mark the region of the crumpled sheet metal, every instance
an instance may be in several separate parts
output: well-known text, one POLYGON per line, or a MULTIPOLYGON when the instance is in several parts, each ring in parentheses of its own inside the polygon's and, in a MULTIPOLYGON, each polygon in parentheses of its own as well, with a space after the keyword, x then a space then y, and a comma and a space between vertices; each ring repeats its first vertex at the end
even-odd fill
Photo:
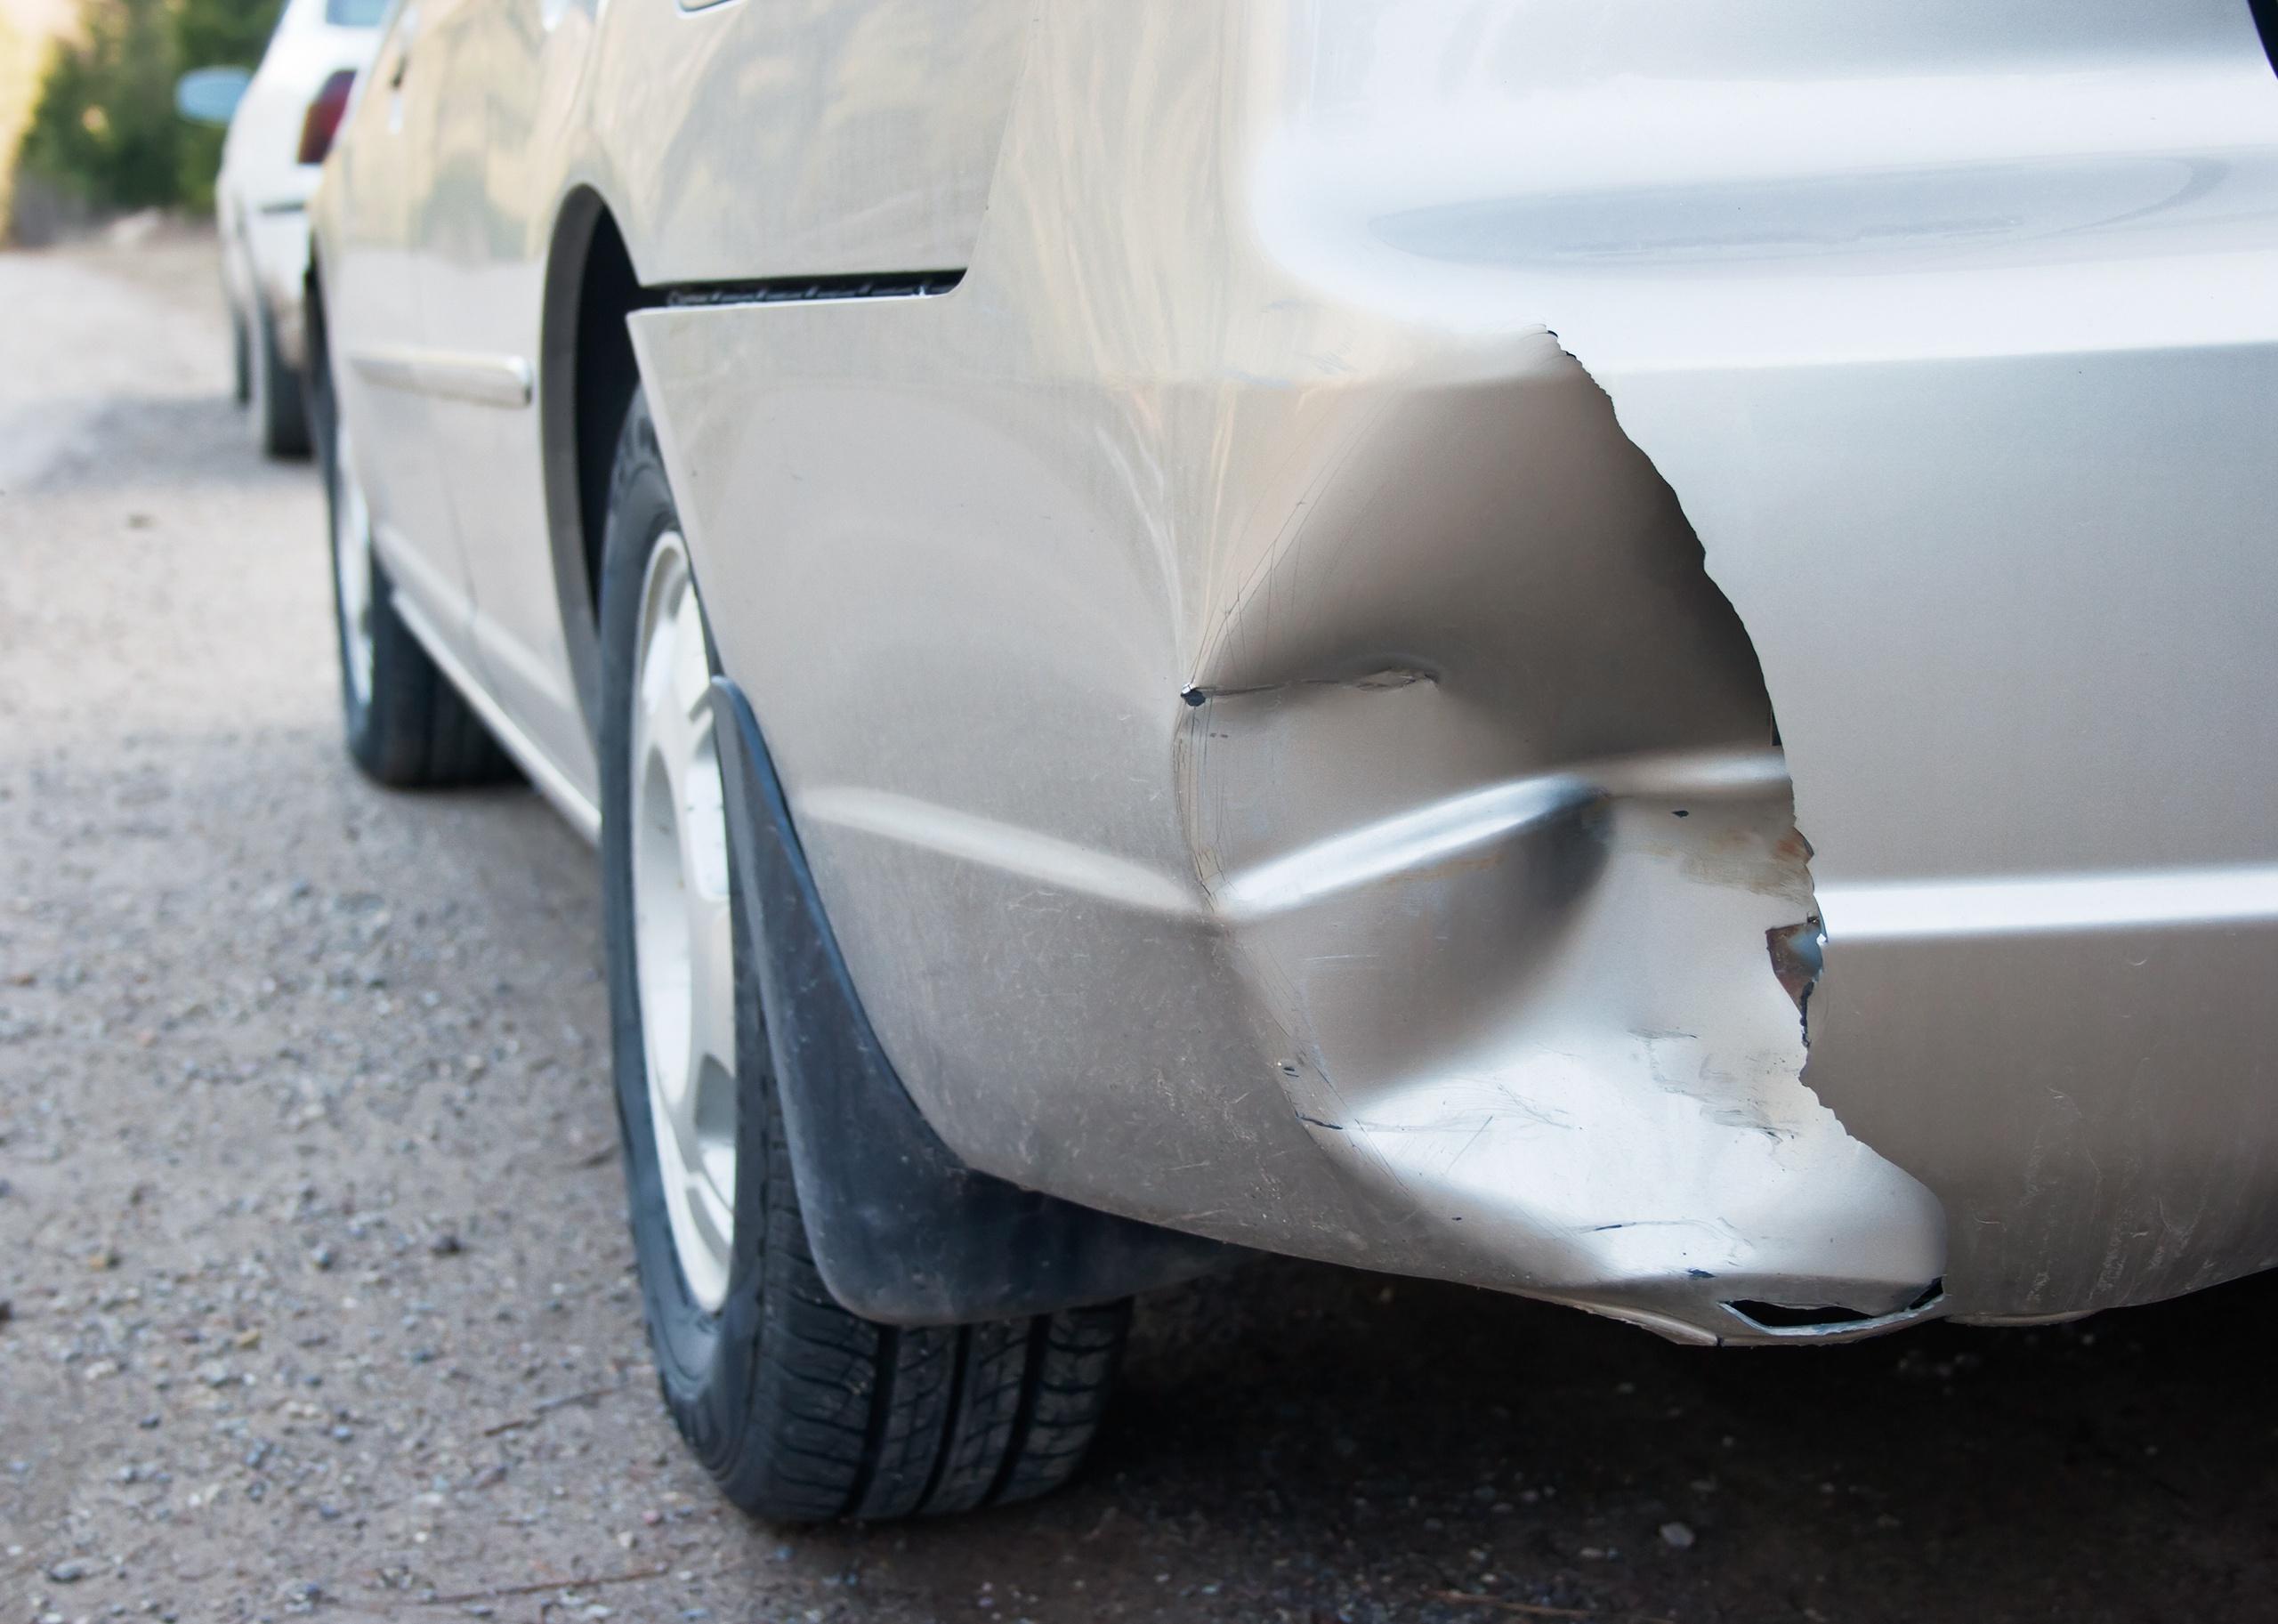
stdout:
POLYGON ((1935 1189, 1951 1220, 1945 1311, 1977 1320, 2045 1320, 2173 1295, 2278 1264, 2278 1122, 2264 989, 2278 965, 2278 771, 2266 722, 2278 686, 2266 428, 2278 378, 2278 88, 2247 7, 2219 0, 1989 12, 1957 6, 1685 8, 1647 2, 1602 8, 1431 6, 1370 20, 1299 7, 1289 36, 1345 23, 1385 48, 1367 56, 1304 44, 1311 109, 1269 136, 1260 187, 1279 253, 1317 268, 1334 295, 1455 323, 1495 308, 1531 307, 1610 393, 1623 430, 1671 483, 1764 663, 1829 934, 1805 1080, 1856 1135, 1935 1189))

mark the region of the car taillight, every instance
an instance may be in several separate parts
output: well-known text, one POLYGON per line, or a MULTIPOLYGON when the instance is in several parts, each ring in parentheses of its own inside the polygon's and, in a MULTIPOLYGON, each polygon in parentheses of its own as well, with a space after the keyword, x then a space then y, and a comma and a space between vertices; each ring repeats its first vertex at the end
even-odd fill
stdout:
POLYGON ((340 69, 328 76, 304 115, 298 151, 298 161, 305 165, 320 164, 328 150, 346 108, 354 82, 354 72, 350 69, 340 69))

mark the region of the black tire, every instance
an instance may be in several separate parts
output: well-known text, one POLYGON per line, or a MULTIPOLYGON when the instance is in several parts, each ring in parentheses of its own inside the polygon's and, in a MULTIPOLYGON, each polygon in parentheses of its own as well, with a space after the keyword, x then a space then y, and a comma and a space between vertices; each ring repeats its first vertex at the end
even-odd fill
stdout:
POLYGON ((956 1327, 901 1329, 860 1320, 833 1300, 812 1260, 788 1154, 758 990, 754 920, 732 900, 739 1151, 727 1293, 716 1314, 705 1312, 691 1295, 674 1244, 648 1095, 634 925, 630 748, 640 602, 650 553, 677 518, 644 396, 636 390, 618 440, 609 491, 601 597, 603 683, 602 844, 614 1067, 633 1232, 649 1330, 665 1404, 686 1442, 732 1503, 762 1518, 793 1523, 945 1514, 1024 1499, 1050 1491, 1071 1475, 1095 1434, 1118 1365, 1128 1321, 1128 1303, 956 1327))
POLYGON ((242 311, 232 303, 230 308, 231 336, 232 399, 239 406, 246 406, 250 400, 251 384, 250 341, 246 320, 242 311))
POLYGON ((308 455, 311 448, 308 420, 300 372, 285 363, 278 349, 272 316, 257 296, 250 324, 247 380, 251 425, 256 447, 267 456, 298 459, 308 455))
POLYGON ((340 419, 327 386, 323 386, 321 472, 327 498, 327 552, 334 553, 333 593, 345 740, 350 755, 369 778, 393 788, 416 788, 483 783, 511 778, 516 771, 467 702, 438 668, 395 610, 392 581, 368 545, 363 550, 372 658, 368 693, 360 693, 351 671, 351 639, 335 535, 343 522, 350 473, 343 467, 340 419))

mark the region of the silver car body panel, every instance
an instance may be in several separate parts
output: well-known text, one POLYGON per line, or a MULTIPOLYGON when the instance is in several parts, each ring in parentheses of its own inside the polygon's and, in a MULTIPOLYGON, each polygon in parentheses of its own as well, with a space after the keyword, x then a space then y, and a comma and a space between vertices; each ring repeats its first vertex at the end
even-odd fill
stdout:
MULTIPOLYGON (((957 268, 942 295, 662 305, 631 322, 723 666, 756 704, 832 919, 882 1040, 926 1118, 975 1167, 1104 1208, 1255 1246, 1555 1297, 1697 1339, 1839 1338, 1931 1315, 2043 1319, 2169 1295, 2278 1262, 2278 1144, 2262 1005, 2278 905, 2268 429, 2278 370, 2278 85, 2238 0, 2048 5, 1605 3, 929 4, 561 9, 536 44, 460 0, 469 61, 515 79, 531 133, 484 170, 378 163, 385 109, 360 108, 319 203, 327 266, 345 264, 343 343, 545 378, 546 250, 565 198, 597 191, 650 287, 957 268), (393 334, 353 309, 357 269, 412 257, 440 311, 393 334)), ((575 795, 594 772, 551 582, 564 515, 543 497, 544 415, 431 392, 462 519, 415 544, 469 586, 425 621, 575 795)))

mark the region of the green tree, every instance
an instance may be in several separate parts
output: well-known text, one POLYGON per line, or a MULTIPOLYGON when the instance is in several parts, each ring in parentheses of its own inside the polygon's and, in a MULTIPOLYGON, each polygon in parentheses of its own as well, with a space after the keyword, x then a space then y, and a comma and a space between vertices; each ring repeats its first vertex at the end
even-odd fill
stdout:
POLYGON ((182 0, 174 12, 174 36, 178 56, 184 69, 203 66, 225 65, 257 66, 280 12, 279 0, 182 0))
POLYGON ((163 0, 95 0, 83 14, 84 36, 56 50, 20 149, 22 168, 53 182, 61 190, 98 206, 138 207, 174 202, 181 192, 178 118, 171 102, 175 64, 173 21, 163 0))
POLYGON ((173 83, 188 68, 218 65, 256 66, 275 21, 280 0, 90 0, 83 14, 84 36, 54 53, 21 148, 21 167, 99 209, 174 205, 209 209, 222 133, 185 125, 173 110, 173 83))

